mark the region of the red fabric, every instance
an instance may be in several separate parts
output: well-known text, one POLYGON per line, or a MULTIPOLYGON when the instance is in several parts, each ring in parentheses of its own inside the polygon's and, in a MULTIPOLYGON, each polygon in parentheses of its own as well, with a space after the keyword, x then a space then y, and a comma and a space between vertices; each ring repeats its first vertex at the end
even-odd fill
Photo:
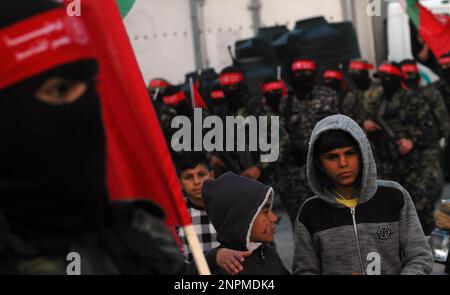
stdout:
POLYGON ((262 86, 262 92, 264 93, 275 90, 280 90, 282 91, 282 95, 285 96, 288 94, 288 90, 284 82, 285 81, 279 80, 281 81, 277 81, 265 83, 262 86))
POLYGON ((227 86, 236 84, 240 83, 244 81, 244 75, 241 73, 235 72, 237 73, 229 73, 221 74, 219 77, 219 81, 222 87, 223 86, 227 86))
POLYGON ((297 60, 293 62, 291 66, 292 71, 309 70, 313 71, 317 69, 316 64, 314 61, 310 60, 297 60))
POLYGON ((450 51, 450 16, 442 14, 434 14, 418 2, 417 3, 419 10, 419 31, 420 35, 433 52, 436 57, 440 57, 450 51))
POLYGON ((181 91, 175 94, 166 96, 163 96, 163 100, 164 104, 169 105, 176 105, 181 102, 185 100, 186 100, 186 96, 184 92, 181 89, 181 91))
POLYGON ((149 87, 154 88, 161 88, 166 87, 170 85, 168 82, 162 80, 156 79, 152 80, 151 80, 149 84, 149 87))
POLYGON ((214 99, 223 99, 225 96, 224 92, 221 90, 216 90, 211 92, 211 98, 214 99))
POLYGON ((393 75, 395 75, 401 77, 403 76, 400 70, 396 67, 390 64, 382 64, 379 68, 379 72, 388 74, 393 75))
POLYGON ((419 70, 417 65, 413 64, 406 64, 401 66, 401 71, 404 73, 419 73, 419 70))
POLYGON ((262 92, 264 93, 279 90, 283 90, 283 85, 281 81, 276 81, 272 82, 264 83, 262 86, 262 92))
POLYGON ((445 58, 440 58, 439 60, 439 64, 444 65, 450 64, 450 57, 443 57, 445 58))
POLYGON ((53 10, 14 24, 0 31, 0 71, 2 74, 0 77, 0 89, 30 77, 46 71, 58 65, 72 62, 82 59, 95 58, 96 54, 92 44, 92 40, 85 25, 80 19, 68 16, 65 8, 53 10))
POLYGON ((195 100, 194 101, 194 108, 199 108, 206 109, 206 104, 198 89, 198 86, 196 85, 195 84, 193 88, 195 100))
POLYGON ((94 1, 82 1, 82 16, 89 25, 95 42, 98 46, 100 70, 99 83, 98 89, 101 95, 103 115, 107 141, 107 166, 108 186, 111 198, 115 200, 125 200, 148 199, 152 200, 161 206, 166 212, 166 222, 169 227, 176 225, 188 225, 192 223, 183 198, 182 193, 173 163, 155 112, 148 97, 148 93, 115 0, 96 0, 94 1))
POLYGON ((366 62, 358 61, 352 61, 350 64, 349 68, 353 70, 370 70, 374 69, 374 66, 371 64, 366 62))
POLYGON ((333 79, 340 80, 342 81, 344 77, 343 78, 343 73, 339 71, 329 70, 328 70, 324 72, 324 76, 322 76, 326 79, 333 79))

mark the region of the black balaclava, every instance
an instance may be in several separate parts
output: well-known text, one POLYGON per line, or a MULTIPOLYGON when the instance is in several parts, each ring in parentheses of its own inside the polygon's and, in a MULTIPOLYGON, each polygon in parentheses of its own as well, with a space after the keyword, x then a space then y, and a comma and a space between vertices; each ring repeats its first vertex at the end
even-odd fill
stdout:
MULTIPOLYGON (((221 85, 224 92, 227 102, 228 109, 228 113, 234 114, 239 108, 244 107, 247 101, 248 97, 248 90, 245 84, 245 80, 231 85, 221 85)), ((220 76, 226 74, 237 73, 243 75, 242 70, 238 67, 234 66, 230 66, 225 68, 221 71, 220 76)))
POLYGON ((308 94, 313 90, 316 83, 315 72, 303 71, 298 71, 294 73, 293 82, 293 88, 295 92, 299 95, 299 98, 305 98, 307 94, 308 94))
POLYGON ((355 86, 360 90, 364 91, 369 89, 371 85, 372 81, 369 75, 369 71, 367 70, 364 70, 360 71, 353 71, 349 73, 350 76, 353 81, 355 86))
MULTIPOLYGON (((0 90, 0 136, 2 143, 0 147, 0 214, 4 215, 8 223, 9 231, 24 241, 29 242, 36 246, 43 252, 67 251, 67 247, 81 234, 100 228, 104 225, 107 196, 105 173, 105 141, 101 115, 100 100, 95 88, 94 78, 97 72, 96 61, 81 61, 70 64, 63 65, 0 90), (51 105, 36 99, 35 92, 42 82, 53 77, 61 77, 88 83, 88 90, 73 104, 51 105)), ((18 2, 4 1, 0 4, 0 30, 13 23, 56 7, 55 3, 51 1, 26 0, 18 2)))
MULTIPOLYGON (((275 90, 267 91, 263 91, 263 96, 264 94, 265 101, 270 108, 276 113, 279 113, 279 108, 280 102, 283 96, 283 90, 281 89, 273 89, 275 90)), ((275 78, 268 78, 263 81, 263 87, 272 83, 280 83, 282 82, 275 78)))
POLYGON ((380 75, 380 79, 382 87, 386 96, 389 98, 393 97, 401 88, 401 81, 400 77, 394 75, 382 73, 380 75))
POLYGON ((325 79, 324 84, 325 85, 330 88, 334 90, 338 93, 343 93, 342 82, 336 79, 325 79))
POLYGON ((416 89, 419 87, 419 83, 421 78, 420 75, 418 71, 413 71, 408 68, 416 68, 417 70, 417 64, 414 60, 408 59, 401 62, 400 65, 401 70, 404 76, 404 81, 406 85, 409 89, 416 89))
MULTIPOLYGON (((184 94, 184 99, 181 101, 175 104, 170 104, 169 106, 176 110, 177 115, 179 115, 191 117, 193 113, 193 109, 192 106, 186 96, 184 94)), ((166 97, 168 97, 182 93, 182 91, 181 87, 177 86, 169 85, 165 90, 163 95, 163 99, 164 101, 166 97)))
POLYGON ((350 62, 348 71, 349 75, 352 80, 355 87, 360 90, 365 91, 369 89, 371 85, 372 81, 370 77, 369 70, 371 70, 375 67, 371 64, 365 60, 361 59, 355 59, 350 62))
POLYGON ((398 74, 389 73, 389 72, 380 71, 379 74, 380 79, 382 87, 384 91, 385 96, 389 99, 393 97, 401 88, 402 87, 401 82, 402 84, 400 68, 396 65, 398 64, 390 63, 385 63, 380 66, 381 70, 385 65, 390 67, 394 69, 398 74))
POLYGON ((305 60, 299 59, 294 61, 291 65, 292 85, 298 99, 305 99, 308 94, 313 90, 316 84, 316 71, 315 67, 316 67, 314 62, 310 60, 305 60), (295 68, 295 63, 302 63, 306 62, 306 64, 312 64, 305 68, 302 66, 295 68))

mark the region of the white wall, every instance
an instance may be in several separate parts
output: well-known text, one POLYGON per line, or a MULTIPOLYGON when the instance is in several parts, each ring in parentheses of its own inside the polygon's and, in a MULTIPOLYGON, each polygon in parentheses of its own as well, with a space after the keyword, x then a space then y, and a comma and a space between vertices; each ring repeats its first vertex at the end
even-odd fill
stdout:
POLYGON ((287 25, 291 30, 294 26, 296 21, 306 18, 323 15, 329 22, 339 22, 343 20, 343 12, 341 6, 341 0, 260 0, 262 5, 261 17, 263 26, 272 26, 277 24, 282 25, 287 25))
MULTIPOLYGON (((183 82, 185 73, 195 70, 195 61, 189 0, 137 0, 135 5, 127 16, 124 21, 146 82, 155 77, 165 78, 174 83, 183 82)), ((240 39, 251 38, 254 34, 251 12, 248 8, 251 0, 205 0, 199 2, 199 15, 202 45, 203 67, 214 67, 218 73, 223 67, 232 64, 226 47, 240 39)), ((286 25, 292 30, 297 20, 320 15, 324 15, 330 22, 338 22, 343 20, 343 14, 341 6, 341 0, 260 0, 262 5, 261 10, 261 26, 286 25)))
POLYGON ((358 39, 361 54, 363 58, 376 65, 376 56, 374 40, 374 33, 372 27, 373 23, 372 17, 367 14, 367 1, 356 0, 352 0, 350 5, 353 5, 354 15, 355 19, 353 21, 356 31, 358 39))
POLYGON ((178 83, 184 81, 184 73, 191 71, 195 68, 195 64, 189 1, 187 0, 138 0, 125 19, 124 22, 139 63, 142 73, 147 83, 151 78, 158 77, 166 78, 173 83, 178 83))
POLYGON ((254 33, 252 23, 251 12, 248 10, 249 0, 205 0, 203 10, 203 15, 204 19, 203 28, 206 33, 205 37, 206 67, 214 67, 218 73, 223 68, 230 65, 232 62, 227 49, 229 45, 234 46, 234 42, 241 39, 253 37, 254 33))

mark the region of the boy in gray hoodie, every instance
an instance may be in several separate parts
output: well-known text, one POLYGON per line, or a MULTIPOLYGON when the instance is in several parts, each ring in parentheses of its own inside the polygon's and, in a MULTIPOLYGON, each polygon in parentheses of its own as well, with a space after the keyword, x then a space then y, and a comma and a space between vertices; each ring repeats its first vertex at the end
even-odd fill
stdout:
POLYGON ((334 115, 321 120, 313 130, 310 141, 307 162, 309 184, 316 196, 305 201, 300 210, 296 221, 294 234, 295 246, 293 274, 320 274, 337 275, 374 274, 431 274, 433 261, 430 247, 426 241, 413 203, 409 194, 400 184, 391 181, 377 180, 376 167, 368 139, 356 122, 344 115, 334 115))

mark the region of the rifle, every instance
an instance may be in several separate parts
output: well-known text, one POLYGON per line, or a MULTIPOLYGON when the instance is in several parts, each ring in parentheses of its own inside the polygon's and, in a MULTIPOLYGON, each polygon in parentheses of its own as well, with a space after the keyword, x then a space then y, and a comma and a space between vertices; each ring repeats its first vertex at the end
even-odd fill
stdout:
POLYGON ((401 158, 412 164, 416 162, 417 149, 415 148, 407 154, 403 156, 401 156, 398 150, 398 145, 397 143, 400 139, 395 133, 387 122, 385 121, 383 116, 386 110, 387 104, 387 100, 382 100, 379 111, 377 113, 375 118, 373 118, 375 123, 379 125, 383 129, 380 130, 381 134, 381 144, 386 148, 382 148, 381 151, 384 152, 384 159, 389 158, 392 160, 397 160, 401 158), (384 140, 382 139, 387 139, 387 148, 384 140))

